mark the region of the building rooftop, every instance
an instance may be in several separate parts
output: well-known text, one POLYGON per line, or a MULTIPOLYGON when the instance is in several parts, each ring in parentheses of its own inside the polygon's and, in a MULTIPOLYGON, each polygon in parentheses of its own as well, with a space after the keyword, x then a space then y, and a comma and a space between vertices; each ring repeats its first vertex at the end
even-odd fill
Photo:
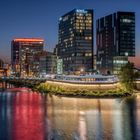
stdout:
POLYGON ((12 40, 15 42, 44 42, 44 39, 40 38, 16 38, 12 40))

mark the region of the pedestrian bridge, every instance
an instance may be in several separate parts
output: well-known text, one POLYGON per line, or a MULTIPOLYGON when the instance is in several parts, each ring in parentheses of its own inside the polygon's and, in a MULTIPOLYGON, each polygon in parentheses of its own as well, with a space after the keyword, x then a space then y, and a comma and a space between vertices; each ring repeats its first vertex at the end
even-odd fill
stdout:
POLYGON ((4 89, 8 87, 9 89, 9 86, 10 88, 9 83, 10 85, 23 86, 31 88, 35 86, 40 84, 41 83, 45 82, 47 80, 43 78, 26 78, 12 77, 1 77, 0 79, 1 87, 0 88, 4 88, 4 89))

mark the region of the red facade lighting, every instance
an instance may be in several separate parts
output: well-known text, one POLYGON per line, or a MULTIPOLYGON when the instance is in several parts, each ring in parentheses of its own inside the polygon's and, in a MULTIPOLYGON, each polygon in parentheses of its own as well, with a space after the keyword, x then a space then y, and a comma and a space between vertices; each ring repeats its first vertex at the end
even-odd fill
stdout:
POLYGON ((44 42, 44 39, 38 38, 17 38, 12 41, 16 42, 44 42))

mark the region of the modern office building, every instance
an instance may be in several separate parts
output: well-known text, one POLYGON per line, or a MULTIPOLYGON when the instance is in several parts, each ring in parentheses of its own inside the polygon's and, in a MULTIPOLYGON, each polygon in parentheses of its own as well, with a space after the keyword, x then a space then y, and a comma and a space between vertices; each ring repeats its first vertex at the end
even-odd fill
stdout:
POLYGON ((39 76, 43 77, 47 75, 48 74, 56 74, 57 61, 57 57, 54 53, 46 51, 42 51, 44 52, 41 52, 37 54, 39 65, 39 70, 38 68, 39 72, 39 76))
POLYGON ((74 9, 68 13, 62 16, 59 20, 59 32, 58 43, 56 46, 55 51, 60 60, 61 58, 63 62, 63 72, 66 74, 78 74, 81 72, 92 72, 93 68, 93 10, 74 9))
POLYGON ((97 54, 97 68, 101 73, 105 73, 110 72, 108 73, 113 73, 117 74, 121 66, 128 62, 128 57, 134 57, 135 55, 135 13, 133 12, 116 12, 118 13, 111 14, 102 18, 98 19, 96 23, 96 34, 97 54))
POLYGON ((34 76, 34 72, 36 69, 36 62, 34 60, 34 55, 42 51, 43 51, 44 41, 43 39, 37 38, 16 38, 12 40, 11 47, 11 57, 13 73, 14 74, 17 76, 23 76, 21 77, 28 76, 34 76))

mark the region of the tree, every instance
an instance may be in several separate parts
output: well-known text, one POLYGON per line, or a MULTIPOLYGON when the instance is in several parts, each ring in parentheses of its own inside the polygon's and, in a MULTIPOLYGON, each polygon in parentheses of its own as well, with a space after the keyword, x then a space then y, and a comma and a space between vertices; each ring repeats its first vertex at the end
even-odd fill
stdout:
POLYGON ((138 76, 134 69, 134 64, 129 62, 121 68, 119 75, 120 80, 122 84, 127 92, 133 93, 133 91, 135 87, 135 80, 137 77, 138 76))

